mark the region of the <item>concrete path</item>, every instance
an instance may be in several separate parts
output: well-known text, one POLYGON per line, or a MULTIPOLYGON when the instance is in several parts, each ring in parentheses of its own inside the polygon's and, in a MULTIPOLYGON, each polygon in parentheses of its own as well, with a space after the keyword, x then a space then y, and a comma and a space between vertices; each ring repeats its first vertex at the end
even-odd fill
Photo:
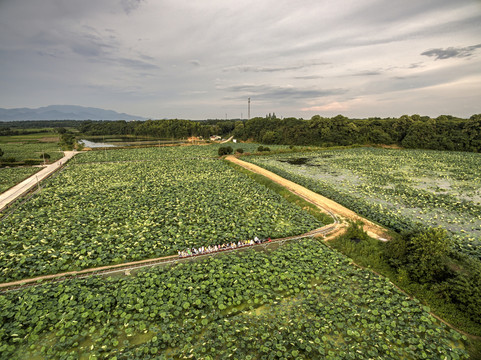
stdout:
POLYGON ((77 153, 79 151, 65 151, 64 154, 65 156, 61 159, 49 165, 45 166, 42 170, 9 189, 0 195, 0 212, 9 204, 14 201, 21 196, 37 185, 37 183, 41 181, 50 175, 57 170, 77 153))
POLYGON ((235 137, 233 136, 231 136, 231 137, 225 140, 220 142, 222 144, 227 143, 231 141, 233 141, 231 140, 235 137))

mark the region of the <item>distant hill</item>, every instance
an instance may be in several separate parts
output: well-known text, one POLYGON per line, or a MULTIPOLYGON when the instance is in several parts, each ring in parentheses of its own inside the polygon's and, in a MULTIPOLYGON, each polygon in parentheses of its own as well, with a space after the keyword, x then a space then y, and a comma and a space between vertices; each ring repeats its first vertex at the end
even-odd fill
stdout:
POLYGON ((40 120, 146 120, 146 118, 117 112, 110 110, 106 110, 98 108, 69 105, 49 105, 51 106, 42 107, 34 109, 30 108, 18 108, 8 109, 0 108, 0 121, 40 120))

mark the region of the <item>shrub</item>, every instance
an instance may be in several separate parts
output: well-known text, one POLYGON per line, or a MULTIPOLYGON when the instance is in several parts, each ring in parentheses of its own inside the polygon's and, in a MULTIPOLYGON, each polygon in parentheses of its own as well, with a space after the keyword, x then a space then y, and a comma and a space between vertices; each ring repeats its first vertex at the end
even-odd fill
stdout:
POLYGON ((442 279, 445 275, 447 259, 449 253, 452 246, 452 240, 448 238, 446 231, 441 228, 432 228, 425 230, 416 230, 410 233, 403 234, 403 236, 393 240, 386 244, 385 251, 385 255, 391 266, 404 268, 408 271, 411 278, 421 283, 437 281, 442 279))
POLYGON ((24 164, 27 165, 37 165, 41 163, 42 162, 41 160, 33 159, 26 159, 25 161, 24 159, 24 164))
POLYGON ((236 149, 236 153, 243 154, 244 152, 245 151, 241 148, 237 148, 239 149, 236 149))
POLYGON ((218 150, 218 155, 221 156, 231 154, 233 153, 233 150, 231 146, 226 146, 228 147, 220 147, 218 150))

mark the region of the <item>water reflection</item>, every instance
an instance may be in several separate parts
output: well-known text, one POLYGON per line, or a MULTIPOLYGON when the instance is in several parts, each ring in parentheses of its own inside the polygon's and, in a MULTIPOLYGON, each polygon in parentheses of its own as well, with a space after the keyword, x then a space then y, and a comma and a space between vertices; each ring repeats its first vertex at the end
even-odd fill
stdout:
POLYGON ((97 148, 110 147, 114 147, 116 146, 112 144, 95 142, 84 139, 82 139, 78 142, 84 144, 85 147, 92 148, 97 148))

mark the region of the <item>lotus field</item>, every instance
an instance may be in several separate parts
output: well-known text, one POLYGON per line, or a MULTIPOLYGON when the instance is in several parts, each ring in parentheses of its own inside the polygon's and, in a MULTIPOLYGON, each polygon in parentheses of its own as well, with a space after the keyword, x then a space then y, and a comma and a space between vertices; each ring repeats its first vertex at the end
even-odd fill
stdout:
MULTIPOLYGON (((218 157, 218 149, 222 146, 224 147, 229 146, 234 150, 241 148, 246 152, 256 152, 260 144, 246 143, 227 143, 222 145, 216 144, 197 146, 183 146, 163 147, 159 149, 155 147, 137 148, 118 150, 103 150, 93 151, 74 158, 73 163, 101 162, 143 161, 156 161, 168 159, 174 159, 187 158, 194 159, 202 157, 213 158, 218 157)), ((271 150, 282 151, 289 151, 288 146, 278 145, 269 146, 271 150)))
POLYGON ((169 147, 150 147, 126 149, 114 149, 91 151, 77 155, 72 161, 73 164, 95 163, 102 162, 146 162, 153 161, 155 162, 169 160, 208 158, 214 158, 217 154, 218 146, 205 145, 207 146, 191 146, 181 147, 177 146, 169 147))
POLYGON ((204 151, 202 147, 185 148, 164 148, 106 151, 109 157, 123 161, 106 163, 94 162, 104 151, 82 154, 56 177, 49 180, 41 192, 0 222, 0 278, 2 282, 79 269, 119 263, 174 254, 189 247, 199 247, 259 237, 281 237, 301 234, 324 225, 300 208, 289 203, 280 196, 216 159, 206 158, 202 152, 196 157, 195 148, 204 151))
POLYGON ((51 142, 46 143, 40 142, 33 143, 18 141, 20 142, 0 143, 0 147, 4 152, 3 159, 11 158, 15 158, 16 161, 23 161, 27 159, 41 159, 43 153, 47 153, 50 157, 49 161, 55 161, 63 157, 63 152, 60 151, 59 146, 55 142, 51 143, 51 142))
POLYGON ((370 272, 352 266, 348 259, 314 239, 289 242, 274 250, 250 249, 242 252, 220 254, 203 260, 197 259, 169 266, 150 268, 127 277, 75 279, 0 294, 0 353, 2 358, 123 359, 341 359, 465 359, 464 337, 435 320, 419 302, 410 299, 386 280, 370 272))
POLYGON ((440 226, 448 230, 456 241, 457 246, 460 250, 481 260, 481 154, 443 151, 378 149, 374 148, 355 148, 351 149, 321 151, 302 154, 244 158, 336 201, 362 215, 398 231, 409 229, 417 223, 432 227, 440 226))
POLYGON ((41 170, 41 168, 37 167, 15 167, 11 168, 0 168, 0 193, 5 191, 25 179, 32 175, 41 170))

